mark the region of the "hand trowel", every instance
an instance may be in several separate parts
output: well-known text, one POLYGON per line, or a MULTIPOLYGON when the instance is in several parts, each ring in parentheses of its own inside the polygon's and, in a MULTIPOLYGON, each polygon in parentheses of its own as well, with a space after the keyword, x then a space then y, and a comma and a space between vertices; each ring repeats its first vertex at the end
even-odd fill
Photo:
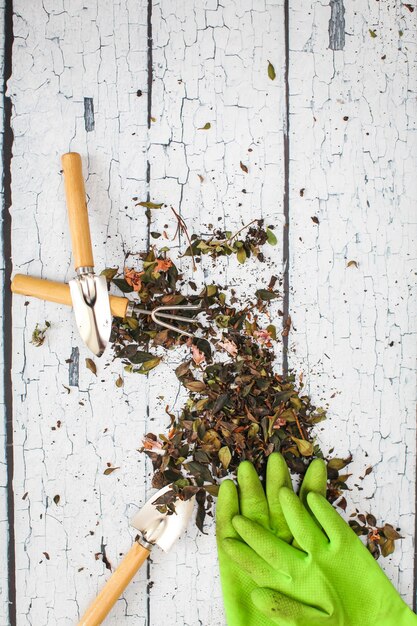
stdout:
POLYGON ((141 510, 133 517, 130 523, 138 532, 138 536, 132 547, 78 623, 78 626, 97 626, 101 624, 115 603, 121 595, 135 574, 148 557, 154 545, 158 545, 165 552, 169 551, 185 529, 192 513, 195 497, 188 500, 176 500, 174 513, 161 513, 154 503, 167 493, 172 487, 168 485, 154 494, 145 504, 141 510))
POLYGON ((102 355, 110 337, 112 320, 106 278, 95 274, 86 199, 82 171, 81 158, 78 153, 67 153, 62 156, 62 163, 64 175, 68 214, 71 235, 73 255, 77 277, 70 281, 71 298, 77 325, 82 338, 90 350, 98 356, 102 355))

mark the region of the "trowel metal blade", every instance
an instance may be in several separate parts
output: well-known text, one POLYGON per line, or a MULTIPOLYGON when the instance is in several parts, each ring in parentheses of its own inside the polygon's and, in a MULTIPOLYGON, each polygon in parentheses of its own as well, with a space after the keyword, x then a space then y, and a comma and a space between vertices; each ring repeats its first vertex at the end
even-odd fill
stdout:
POLYGON ((139 512, 131 520, 131 525, 142 533, 147 541, 157 544, 160 548, 166 552, 170 550, 172 546, 184 531, 187 526, 193 510, 195 498, 185 501, 178 499, 175 503, 175 513, 168 514, 159 512, 154 502, 159 498, 173 488, 169 485, 154 494, 145 504, 139 512))
POLYGON ((102 355, 110 338, 112 319, 107 283, 105 276, 98 276, 91 274, 84 274, 70 281, 70 289, 76 322, 81 336, 84 342, 93 353, 98 356, 102 355))

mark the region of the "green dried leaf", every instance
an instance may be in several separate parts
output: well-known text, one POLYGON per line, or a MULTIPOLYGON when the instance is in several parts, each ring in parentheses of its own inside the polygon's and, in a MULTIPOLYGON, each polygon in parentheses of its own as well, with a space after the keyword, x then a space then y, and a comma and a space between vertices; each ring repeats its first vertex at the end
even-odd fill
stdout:
POLYGON ((219 485, 205 485, 204 488, 211 496, 217 497, 218 495, 219 489, 219 485))
POLYGON ((143 363, 141 367, 138 371, 138 373, 145 374, 146 374, 153 369, 158 366, 161 361, 161 357, 153 357, 153 358, 144 362, 143 363))
POLYGON ((199 130, 209 130, 211 128, 211 124, 210 122, 206 122, 204 126, 198 129, 199 130))
POLYGON ((34 330, 32 334, 32 337, 30 343, 32 343, 35 347, 39 347, 42 346, 45 340, 47 331, 50 327, 51 325, 49 321, 45 321, 45 324, 43 328, 37 323, 34 330))
POLYGON ((198 480, 212 483, 213 479, 211 474, 207 466, 206 466, 201 463, 194 461, 185 464, 186 469, 198 480))
POLYGON ((298 449, 298 450, 302 456, 312 456, 314 452, 314 447, 312 443, 308 441, 301 439, 293 437, 290 438, 295 442, 298 449))
POLYGON ((268 76, 271 80, 275 80, 276 76, 275 68, 274 67, 270 61, 268 61, 268 76))
POLYGON ((105 268, 101 273, 102 276, 103 274, 106 278, 107 282, 111 282, 118 272, 118 269, 116 268, 105 268))
POLYGON ((133 287, 127 283, 128 282, 124 279, 113 279, 112 282, 124 293, 129 293, 133 292, 133 287))
POLYGON ((339 471, 345 467, 352 461, 352 457, 346 458, 347 459, 337 458, 336 457, 329 460, 328 465, 329 468, 339 471))
POLYGON ((229 467, 232 457, 230 450, 227 446, 223 446, 218 452, 218 455, 224 469, 226 469, 229 467))
POLYGON ((145 208, 152 209, 160 209, 163 205, 163 203, 156 203, 149 201, 144 201, 137 203, 136 207, 137 206, 141 206, 145 208))
POLYGON ((206 296, 209 297, 216 295, 217 291, 217 286, 215 285, 207 285, 206 288, 206 296))
POLYGON ((242 247, 238 249, 237 254, 237 258, 239 263, 243 264, 246 260, 247 256, 246 251, 244 247, 242 247))
POLYGON ((115 382, 116 387, 120 388, 123 387, 123 378, 119 375, 115 382))
POLYGON ((139 324, 138 320, 135 318, 131 317, 127 317, 126 320, 127 325, 128 325, 131 330, 135 330, 138 328, 139 324))
POLYGON ((277 339, 277 335, 276 326, 272 324, 271 324, 267 326, 267 330, 273 340, 275 340, 277 339))
POLYGON ((371 38, 376 38, 377 36, 377 34, 375 30, 369 29, 369 31, 371 38))
POLYGON ((278 297, 279 294, 274 291, 266 289, 260 289, 255 292, 257 297, 260 299, 264 301, 270 301, 278 297))
POLYGON ((273 231, 269 228, 266 229, 267 239, 268 243, 273 246, 277 245, 277 238, 273 231))
POLYGON ((156 356, 150 352, 146 352, 142 350, 138 350, 136 345, 132 345, 132 344, 121 350, 117 357, 128 359, 134 365, 141 365, 142 363, 146 363, 153 360, 156 356))

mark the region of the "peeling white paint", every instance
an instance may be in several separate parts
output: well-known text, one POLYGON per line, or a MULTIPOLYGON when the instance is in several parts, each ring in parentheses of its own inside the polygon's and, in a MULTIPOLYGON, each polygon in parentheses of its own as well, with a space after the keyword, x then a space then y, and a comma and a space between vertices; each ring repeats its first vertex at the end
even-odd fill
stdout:
POLYGON ((291 106, 291 309, 295 330, 290 336, 290 365, 308 374, 308 387, 313 396, 330 404, 329 418, 318 438, 327 449, 334 446, 337 455, 352 452, 355 460, 347 469, 354 474, 351 481, 361 488, 352 490, 347 514, 356 506, 362 511, 372 511, 380 521, 400 525, 404 537, 392 558, 381 560, 381 565, 410 604, 413 600, 415 473, 416 331, 416 289, 417 187, 415 174, 416 83, 412 68, 416 61, 415 17, 404 5, 366 3, 346 6, 346 44, 344 52, 328 51, 325 31, 331 8, 307 0, 291 13, 291 28, 300 32, 291 44, 290 73, 292 89, 291 106), (366 479, 358 480, 368 466, 375 468, 366 479), (376 38, 370 36, 369 29, 376 30, 376 38), (319 219, 319 226, 312 222, 313 215, 319 219), (338 394, 331 400, 329 390, 338 394))
MULTIPOLYGON (((123 251, 140 251, 146 246, 146 217, 131 198, 152 199, 180 210, 191 232, 205 231, 211 225, 235 229, 261 215, 282 229, 284 92, 284 13, 282 0, 234 0, 221 7, 216 0, 181 1, 155 0, 152 8, 153 48, 152 127, 147 130, 147 4, 146 0, 27 2, 15 0, 15 41, 9 94, 13 101, 13 254, 15 271, 66 281, 73 274, 59 157, 71 148, 83 155, 97 269, 123 263, 123 251), (84 98, 93 98, 94 130, 85 131, 84 98), (277 80, 267 78, 267 61, 274 63, 277 80), (147 158, 151 166, 151 183, 146 182, 147 158), (248 175, 239 168, 240 160, 249 166, 248 175), (212 128, 198 131, 209 121, 212 128)), ((415 431, 415 296, 407 291, 415 265, 415 220, 411 203, 416 194, 411 157, 416 104, 407 90, 416 90, 409 67, 416 57, 408 9, 368 5, 346 9, 347 42, 343 53, 327 50, 330 7, 306 2, 290 10, 291 206, 291 311, 295 328, 290 338, 289 365, 308 374, 312 397, 328 399, 328 388, 343 392, 331 400, 331 420, 320 435, 321 442, 355 454, 354 475, 361 475, 367 464, 377 466, 353 497, 359 506, 402 526, 406 539, 387 570, 408 600, 412 586, 412 538, 414 519, 415 431), (360 267, 345 268, 348 260, 357 260, 360 267), (377 28, 378 38, 370 38, 369 28, 377 28), (310 219, 319 216, 319 227, 310 219)), ((83 366, 87 353, 81 344, 69 309, 16 297, 14 304, 14 363, 17 608, 19 626, 73 624, 110 574, 97 554, 105 543, 107 557, 114 566, 129 547, 135 533, 128 529, 127 520, 150 491, 150 466, 137 451, 147 430, 163 431, 166 425, 165 404, 181 407, 177 382, 170 369, 178 357, 174 354, 147 379, 125 375, 122 389, 114 384, 123 367, 108 357, 98 361, 97 379, 83 366), (65 361, 77 345, 80 350, 79 386, 67 393, 69 366, 65 361), (28 343, 35 324, 47 319, 53 323, 45 345, 39 349, 28 343), (109 476, 102 475, 107 463, 121 467, 109 476)), ((155 551, 148 573, 142 569, 108 618, 108 624, 224 625, 213 529, 210 524, 204 537, 192 527, 168 556, 155 551)), ((219 280, 250 296, 263 277, 255 263, 241 267, 231 258, 215 268, 204 258, 194 280, 219 280)), ((168 210, 153 212, 152 230, 175 230, 168 210)), ((264 273, 281 273, 281 250, 277 250, 264 273)), ((181 260, 183 270, 190 270, 189 259, 181 260)))

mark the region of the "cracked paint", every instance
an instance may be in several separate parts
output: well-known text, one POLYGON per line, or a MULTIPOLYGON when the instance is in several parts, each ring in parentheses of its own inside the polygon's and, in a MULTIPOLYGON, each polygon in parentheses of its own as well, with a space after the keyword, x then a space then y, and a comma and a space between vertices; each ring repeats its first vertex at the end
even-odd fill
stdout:
MULTIPOLYGON (((220 226, 234 230, 260 216, 282 229, 284 98, 284 6, 282 0, 205 1, 130 0, 94 2, 44 1, 41 8, 15 0, 13 74, 7 88, 13 103, 13 257, 15 271, 66 281, 73 273, 59 155, 71 149, 82 153, 97 270, 123 263, 123 252, 144 250, 148 236, 147 219, 131 198, 150 199, 178 209, 191 232, 204 232, 220 226), (85 120, 85 93, 94 101, 94 126, 85 120), (275 66, 277 80, 267 78, 268 60, 275 66), (153 64, 153 81, 148 81, 148 62, 153 64), (148 42, 152 33, 154 50, 149 55, 148 42), (240 160, 249 166, 247 175, 239 166, 240 160)), ((409 600, 412 586, 412 527, 414 519, 415 395, 415 300, 409 293, 409 278, 415 267, 414 219, 410 206, 416 188, 407 181, 411 171, 409 127, 415 128, 415 110, 406 97, 412 86, 407 63, 413 49, 410 15, 366 4, 358 13, 345 9, 350 33, 342 56, 328 50, 330 6, 304 2, 290 11, 290 193, 291 311, 297 331, 290 335, 289 366, 309 374, 310 391, 318 402, 329 388, 343 392, 332 400, 330 421, 319 437, 342 452, 359 450, 353 471, 362 476, 364 464, 376 466, 354 497, 357 505, 400 523, 407 537, 388 567, 389 575, 409 600), (385 38, 370 39, 368 24, 386 29, 385 38), (387 32, 393 23, 405 33, 401 43, 387 32), (358 260, 358 268, 345 268, 350 259, 358 260), (312 214, 320 218, 319 226, 311 224, 312 214)), ((25 308, 17 296, 14 302, 14 362, 17 613, 19 626, 73 624, 111 574, 103 560, 94 556, 104 550, 111 565, 118 563, 135 536, 127 521, 151 492, 151 465, 137 450, 146 431, 163 432, 167 424, 165 405, 178 410, 184 397, 172 369, 179 361, 175 352, 148 377, 125 376, 123 388, 114 385, 122 367, 107 354, 97 361, 97 378, 84 365, 87 350, 79 348, 79 370, 65 362, 79 338, 70 309, 33 300, 25 308), (52 325, 42 349, 28 343, 36 323, 48 319, 52 325), (106 477, 103 472, 108 463, 121 468, 106 477)), ((109 624, 224 626, 212 520, 203 536, 193 526, 167 556, 155 549, 150 565, 139 572, 107 620, 109 624)), ((204 256, 193 280, 233 285, 238 295, 250 296, 260 281, 258 265, 250 260, 243 269, 230 257, 215 266, 204 256)), ((175 232, 168 210, 152 212, 151 230, 175 232)), ((332 2, 335 28, 334 40, 341 41, 342 3, 332 2)), ((269 257, 264 274, 282 273, 280 249, 269 257)), ((185 250, 185 240, 171 242, 177 255, 185 250)), ((190 271, 189 258, 178 260, 182 270, 190 271)))
POLYGON ((290 58, 290 74, 296 89, 291 100, 291 264, 291 310, 296 332, 290 333, 290 366, 308 375, 307 387, 318 401, 330 403, 329 420, 321 426, 318 438, 326 450, 334 446, 337 457, 351 451, 355 459, 349 468, 354 486, 349 496, 348 516, 355 506, 362 511, 372 511, 378 519, 400 525, 404 537, 393 556, 379 562, 410 605, 414 595, 413 569, 415 505, 416 304, 415 283, 417 222, 415 212, 417 193, 416 177, 410 177, 416 125, 415 81, 410 83, 409 69, 416 54, 413 17, 405 9, 393 9, 393 3, 345 7, 348 34, 343 55, 336 55, 326 48, 325 27, 330 8, 304 1, 292 18, 302 33, 290 58), (357 480, 370 465, 374 471, 363 480, 357 480), (398 41, 399 29, 403 30, 407 46, 398 41), (370 38, 369 23, 381 36, 370 38), (311 216, 318 216, 319 226, 312 223, 311 216))

